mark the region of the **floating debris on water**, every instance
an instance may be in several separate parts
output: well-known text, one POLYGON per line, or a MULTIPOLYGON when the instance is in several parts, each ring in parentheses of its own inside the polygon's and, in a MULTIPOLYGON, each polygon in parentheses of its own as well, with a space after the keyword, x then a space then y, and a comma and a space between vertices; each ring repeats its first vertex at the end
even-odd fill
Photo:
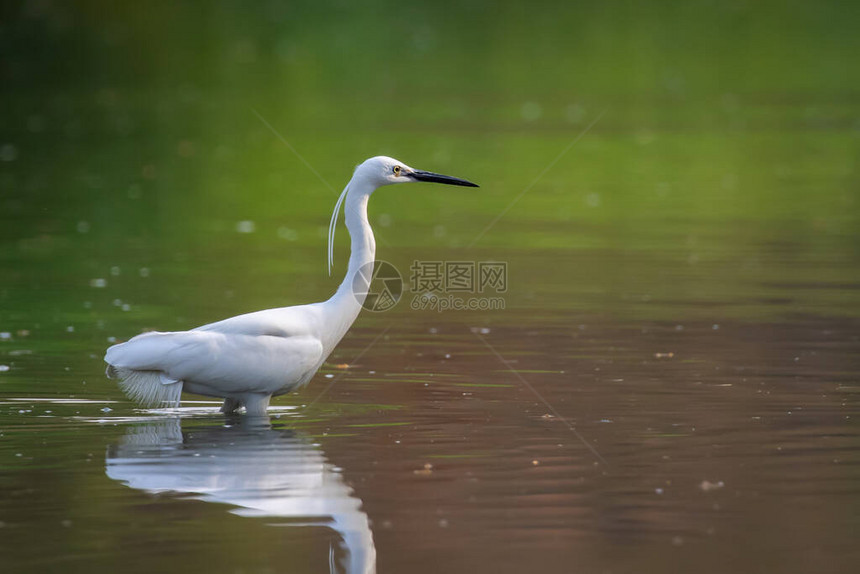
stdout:
POLYGON ((6 162, 10 162, 15 161, 18 155, 18 151, 16 145, 9 143, 7 143, 0 146, 0 161, 6 162))
POLYGON ((659 359, 662 358, 673 358, 674 356, 674 352, 656 352, 658 353, 654 353, 654 357, 659 359))
POLYGON ((720 489, 724 487, 724 481, 711 482, 707 480, 703 480, 698 487, 704 492, 708 492, 712 490, 720 489))
POLYGON ((289 241, 295 241, 298 237, 298 233, 294 230, 288 227, 284 226, 280 226, 277 230, 277 234, 279 238, 289 241))
POLYGON ((255 232, 255 222, 248 220, 244 220, 237 222, 236 227, 236 231, 239 233, 243 233, 247 234, 255 232))
POLYGON ((90 287, 99 288, 104 288, 108 285, 106 279, 102 278, 94 278, 89 281, 89 283, 90 287))
POLYGON ((0 372, 7 372, 9 371, 11 367, 8 365, 0 365, 0 372))
POLYGON ((532 101, 525 101, 521 107, 521 115, 524 120, 529 121, 534 121, 540 118, 543 112, 541 105, 539 103, 532 101))

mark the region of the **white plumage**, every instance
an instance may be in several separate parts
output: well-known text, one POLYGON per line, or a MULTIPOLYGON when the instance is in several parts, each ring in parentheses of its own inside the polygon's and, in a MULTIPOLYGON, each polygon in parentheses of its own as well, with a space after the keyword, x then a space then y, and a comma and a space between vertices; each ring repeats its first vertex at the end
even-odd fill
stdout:
POLYGON ((329 273, 332 265, 334 232, 340 207, 344 206, 346 224, 351 240, 351 254, 345 279, 331 299, 319 303, 254 312, 181 332, 153 332, 139 335, 126 342, 112 346, 106 352, 107 376, 120 378, 120 387, 129 397, 145 406, 178 406, 182 391, 226 399, 221 411, 232 412, 243 405, 250 414, 265 414, 271 396, 287 393, 307 384, 358 316, 369 286, 370 277, 358 272, 363 266, 374 263, 375 241, 366 215, 369 196, 380 186, 415 181, 425 181, 477 187, 468 181, 413 169, 391 158, 380 156, 368 160, 357 167, 352 178, 338 199, 329 226, 329 273))

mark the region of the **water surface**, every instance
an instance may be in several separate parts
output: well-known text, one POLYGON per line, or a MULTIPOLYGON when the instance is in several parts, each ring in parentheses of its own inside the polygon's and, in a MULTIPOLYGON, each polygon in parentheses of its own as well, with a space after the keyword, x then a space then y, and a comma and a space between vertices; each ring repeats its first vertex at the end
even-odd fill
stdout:
POLYGON ((3 572, 526 572, 849 572, 859 568, 860 464, 860 210, 856 9, 828 2, 775 8, 741 3, 524 8, 516 2, 470 8, 363 3, 363 9, 220 3, 217 9, 154 3, 140 8, 78 3, 4 7, 0 175, 0 561, 3 572), (509 278, 502 311, 411 311, 408 297, 386 313, 364 313, 307 389, 275 400, 267 422, 223 417, 214 403, 191 396, 175 411, 136 409, 103 374, 103 349, 147 329, 185 329, 244 312, 323 299, 336 289, 347 255, 346 233, 339 231, 334 278, 325 275, 325 233, 331 207, 355 164, 376 153, 395 156, 414 166, 475 180, 479 191, 416 185, 382 189, 369 204, 380 256, 408 275, 414 261, 506 262, 509 278))

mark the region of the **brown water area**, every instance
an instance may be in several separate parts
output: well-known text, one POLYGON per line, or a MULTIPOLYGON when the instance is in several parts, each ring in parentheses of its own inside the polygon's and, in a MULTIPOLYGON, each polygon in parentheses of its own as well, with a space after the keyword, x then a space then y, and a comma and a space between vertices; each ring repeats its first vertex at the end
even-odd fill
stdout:
MULTIPOLYGON (((445 333, 437 337, 444 349, 457 349, 437 376, 399 401, 414 406, 409 426, 385 433, 386 440, 362 466, 369 482, 381 474, 405 477, 364 501, 383 521, 377 537, 378 545, 409 546, 415 555, 391 557, 391 570, 423 571, 634 571, 647 562, 649 571, 845 571, 857 557, 853 531, 856 523, 857 466, 856 388, 858 339, 856 323, 835 324, 811 319, 782 325, 704 324, 628 326, 613 324, 495 330, 480 340, 470 333, 445 333), (505 359, 486 353, 486 341, 505 359), (391 460, 391 447, 403 454, 391 460)), ((423 358, 405 360, 400 368, 428 370, 445 355, 416 336, 413 347, 423 358)))
POLYGON ((402 313, 354 330, 332 359, 357 360, 346 368, 332 368, 301 393, 273 408, 268 428, 214 413, 217 404, 185 403, 177 412, 133 411, 124 401, 18 396, 3 400, 3 517, 5 558, 23 571, 156 570, 166 559, 218 571, 322 572, 366 572, 520 572, 524 570, 606 572, 647 571, 848 571, 857 560, 858 428, 857 385, 860 332, 856 321, 802 317, 778 323, 622 322, 566 313, 545 317, 511 311, 502 326, 484 327, 438 317, 402 313), (53 553, 32 554, 32 539, 52 539, 53 553))

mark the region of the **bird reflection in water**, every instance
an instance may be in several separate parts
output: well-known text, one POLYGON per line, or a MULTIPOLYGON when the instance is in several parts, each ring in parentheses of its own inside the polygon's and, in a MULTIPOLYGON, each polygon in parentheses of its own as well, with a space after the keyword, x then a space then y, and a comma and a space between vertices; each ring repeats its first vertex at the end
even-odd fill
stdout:
POLYGON ((362 574, 375 573, 376 552, 367 515, 361 509, 361 502, 315 443, 296 432, 271 428, 267 419, 236 420, 235 425, 199 427, 183 434, 179 418, 175 417, 155 423, 131 427, 120 442, 109 447, 106 459, 106 474, 112 479, 148 493, 174 492, 192 494, 194 499, 236 506, 229 512, 246 517, 280 517, 294 519, 284 526, 325 526, 337 532, 339 549, 330 551, 329 568, 332 573, 362 574))

